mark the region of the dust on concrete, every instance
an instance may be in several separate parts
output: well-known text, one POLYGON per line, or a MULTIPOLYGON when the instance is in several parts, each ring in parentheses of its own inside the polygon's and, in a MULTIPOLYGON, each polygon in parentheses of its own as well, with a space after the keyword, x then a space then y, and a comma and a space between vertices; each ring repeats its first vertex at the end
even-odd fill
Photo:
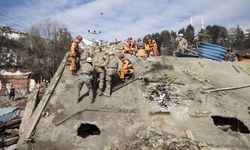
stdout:
MULTIPOLYGON (((247 109, 250 105, 249 99, 250 95, 248 88, 235 91, 206 94, 202 93, 203 89, 211 88, 212 83, 213 88, 230 86, 250 83, 250 79, 247 75, 243 74, 234 73, 230 63, 223 63, 207 60, 203 60, 179 58, 159 57, 155 61, 142 63, 141 61, 134 67, 140 71, 137 72, 144 72, 152 68, 156 69, 143 77, 152 80, 157 80, 151 82, 146 86, 143 80, 137 81, 123 88, 116 92, 110 97, 98 97, 95 103, 91 105, 97 107, 114 106, 107 109, 121 108, 138 109, 138 113, 117 113, 95 112, 86 112, 76 117, 62 125, 57 127, 53 126, 55 122, 63 117, 64 113, 56 113, 59 117, 55 120, 47 118, 42 118, 42 124, 38 124, 37 133, 43 133, 47 135, 54 133, 59 137, 68 135, 67 138, 70 142, 53 139, 57 141, 57 145, 64 144, 72 145, 72 141, 77 141, 72 149, 81 147, 87 149, 103 149, 107 146, 128 145, 131 143, 131 149, 137 145, 148 146, 153 149, 154 144, 147 145, 151 140, 142 135, 137 137, 137 134, 140 130, 145 131, 148 126, 160 131, 163 136, 174 135, 173 138, 178 140, 181 137, 185 136, 183 129, 188 128, 193 132, 194 138, 201 142, 212 144, 217 147, 239 147, 242 149, 248 149, 249 147, 245 141, 250 141, 250 135, 234 134, 222 131, 215 126, 210 116, 215 115, 235 117, 243 121, 246 125, 250 124, 249 114, 249 109, 247 109), (69 133, 63 133, 61 132, 69 129, 80 121, 89 122, 97 122, 102 131, 100 135, 88 137, 84 139, 80 139, 69 133), (162 110, 160 102, 165 98, 161 99, 165 91, 171 94, 166 96, 165 107, 171 114, 157 115, 151 116, 149 112, 162 110), (190 116, 196 112, 200 112, 199 117, 190 116), (191 76, 184 73, 183 70, 188 70, 191 76), (198 61, 202 63, 204 67, 200 67, 198 61), (203 82, 198 80, 206 80, 211 82, 203 82), (153 99, 154 103, 149 98, 149 94, 153 99), (164 77, 167 75, 166 79, 158 77, 164 77), (153 64, 160 64, 153 67, 153 64), (177 79, 173 81, 175 75, 177 79), (195 75, 194 79, 191 75, 195 75), (162 60, 168 60, 160 62, 162 60)), ((52 104, 61 103, 62 105, 54 105, 54 110, 60 109, 64 109, 67 116, 81 110, 89 105, 83 101, 78 104, 74 103, 74 95, 70 92, 55 96, 52 104), (63 96, 63 101, 58 100, 63 96)), ((153 133, 152 140, 156 139, 156 148, 162 148, 161 146, 166 144, 169 140, 161 137, 153 133)), ((45 137, 37 134, 35 140, 40 141, 45 137)), ((183 142, 195 147, 196 142, 193 143, 189 141, 183 142)), ((63 75, 67 82, 73 78, 63 75)), ((171 144, 167 144, 167 148, 172 148, 171 144)), ((51 136, 44 140, 51 140, 51 136)), ((67 149, 63 147, 60 149, 67 149)))

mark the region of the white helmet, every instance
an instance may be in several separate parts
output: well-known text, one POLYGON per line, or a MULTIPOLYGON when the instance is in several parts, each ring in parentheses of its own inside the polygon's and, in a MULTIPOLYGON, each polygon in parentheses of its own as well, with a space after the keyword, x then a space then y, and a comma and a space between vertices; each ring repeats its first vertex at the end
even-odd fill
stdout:
POLYGON ((183 34, 181 33, 180 32, 179 37, 183 37, 183 34))
POLYGON ((91 63, 92 63, 92 58, 91 57, 87 57, 86 62, 91 63))

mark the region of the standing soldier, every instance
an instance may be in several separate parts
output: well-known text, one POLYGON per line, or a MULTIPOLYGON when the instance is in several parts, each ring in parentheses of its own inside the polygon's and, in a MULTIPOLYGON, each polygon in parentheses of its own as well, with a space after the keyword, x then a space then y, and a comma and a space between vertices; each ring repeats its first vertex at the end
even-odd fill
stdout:
POLYGON ((109 60, 108 56, 103 52, 100 51, 100 49, 98 49, 95 51, 96 53, 93 59, 94 74, 94 78, 93 85, 94 83, 93 87, 95 91, 96 90, 95 88, 97 85, 96 81, 95 81, 97 77, 95 76, 99 76, 98 77, 99 84, 97 93, 100 97, 102 95, 102 91, 104 86, 105 72, 105 66, 108 64, 109 60))
POLYGON ((69 56, 71 57, 71 61, 70 59, 71 63, 70 70, 72 71, 72 75, 75 75, 76 74, 77 66, 77 59, 80 60, 81 56, 81 54, 79 50, 79 44, 82 40, 82 36, 78 35, 71 45, 70 52, 69 56))
POLYGON ((92 84, 93 72, 92 59, 93 58, 89 57, 84 61, 83 60, 83 64, 81 64, 79 80, 78 87, 78 98, 77 103, 80 99, 80 92, 82 88, 83 84, 85 84, 87 86, 89 94, 90 99, 93 100, 93 91, 92 84))
POLYGON ((106 67, 105 66, 106 72, 105 78, 106 80, 106 86, 105 90, 103 94, 106 96, 110 96, 111 94, 112 83, 112 79, 116 73, 118 68, 118 63, 113 52, 110 52, 109 55, 109 61, 106 67))

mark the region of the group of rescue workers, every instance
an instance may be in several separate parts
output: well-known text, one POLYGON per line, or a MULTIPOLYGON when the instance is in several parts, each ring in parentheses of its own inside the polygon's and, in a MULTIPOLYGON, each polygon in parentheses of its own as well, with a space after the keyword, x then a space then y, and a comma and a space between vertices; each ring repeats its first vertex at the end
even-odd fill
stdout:
MULTIPOLYGON (((107 51, 104 49, 99 47, 98 43, 94 43, 91 49, 80 52, 79 48, 79 44, 82 40, 82 36, 78 35, 72 43, 71 46, 69 56, 69 61, 71 62, 70 69, 72 71, 72 75, 79 75, 78 90, 78 101, 81 99, 80 92, 84 84, 87 86, 90 98, 94 103, 95 94, 100 95, 111 96, 112 88, 111 90, 112 84, 112 80, 115 76, 115 75, 119 73, 119 77, 121 82, 125 82, 126 79, 130 79, 134 77, 134 68, 130 60, 126 58, 124 54, 128 54, 136 56, 141 58, 145 60, 150 56, 159 56, 159 53, 157 49, 157 45, 156 40, 152 39, 150 35, 146 36, 144 44, 141 38, 133 41, 132 37, 129 37, 126 42, 122 48, 121 52, 118 53, 118 57, 122 64, 121 68, 118 72, 118 62, 113 51, 107 51), (78 70, 79 74, 76 74, 78 70)), ((181 52, 181 49, 185 48, 186 44, 185 40, 181 34, 178 40, 180 48, 176 50, 181 52)))
POLYGON ((145 60, 147 57, 152 56, 159 56, 159 53, 157 49, 157 44, 155 40, 150 37, 152 36, 148 35, 146 37, 145 43, 143 43, 142 39, 138 38, 138 39, 133 41, 133 38, 131 37, 128 38, 126 43, 122 48, 122 53, 125 53, 137 56, 137 57, 141 57, 145 60))

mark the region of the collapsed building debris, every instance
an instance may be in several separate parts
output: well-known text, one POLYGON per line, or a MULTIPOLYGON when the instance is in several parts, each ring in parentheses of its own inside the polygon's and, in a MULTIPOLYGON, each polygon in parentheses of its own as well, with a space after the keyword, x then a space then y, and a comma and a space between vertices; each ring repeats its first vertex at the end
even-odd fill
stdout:
POLYGON ((186 84, 182 81, 177 79, 179 78, 174 75, 165 73, 161 75, 155 76, 154 72, 153 74, 150 74, 151 77, 144 77, 142 81, 143 89, 140 90, 144 93, 145 93, 147 99, 151 101, 151 102, 155 102, 159 104, 161 107, 165 107, 166 108, 169 106, 175 106, 184 104, 183 101, 186 100, 191 99, 186 95, 178 93, 178 89, 175 84, 180 85, 184 85, 186 84))
POLYGON ((170 134, 163 132, 159 132, 152 129, 148 129, 147 131, 141 132, 137 134, 137 139, 132 144, 126 145, 124 149, 131 150, 149 150, 153 149, 162 150, 172 149, 177 150, 209 150, 209 146, 207 144, 196 141, 194 139, 190 139, 185 137, 180 137, 170 134))
POLYGON ((16 144, 19 138, 19 132, 18 130, 21 123, 21 118, 17 118, 12 120, 11 120, 7 122, 3 123, 0 124, 0 148, 3 148, 8 147, 14 144, 16 144))
MULTIPOLYGON (((74 85, 77 78, 71 76, 68 66, 64 66, 68 69, 63 70, 60 76, 56 76, 53 80, 51 86, 55 86, 53 90, 45 93, 45 98, 36 109, 26 131, 19 143, 19 148, 24 149, 30 144, 28 140, 36 141, 33 144, 35 150, 41 147, 45 149, 60 149, 64 150, 71 149, 141 149, 209 149, 209 146, 214 145, 219 148, 232 146, 233 144, 225 141, 233 141, 236 146, 246 150, 249 146, 242 141, 241 133, 236 136, 221 133, 219 129, 215 127, 210 116, 217 114, 224 114, 231 110, 230 114, 235 114, 239 108, 243 107, 242 102, 226 93, 203 94, 199 91, 213 87, 226 87, 229 83, 225 82, 232 79, 231 75, 225 74, 225 77, 221 77, 211 70, 217 69, 222 72, 229 68, 232 70, 232 64, 227 64, 205 60, 199 60, 199 65, 195 59, 184 59, 164 57, 149 58, 147 62, 139 60, 133 56, 127 56, 134 65, 136 72, 136 78, 127 84, 118 84, 114 85, 112 97, 98 96, 95 103, 89 104, 85 98, 77 104, 70 100, 76 99, 74 85), (158 131, 145 131, 144 134, 139 132, 147 127, 152 127, 158 131), (48 112, 49 116, 41 117, 39 112, 48 112), (72 128, 73 125, 82 124, 82 128, 72 128), (208 143, 213 144, 205 144, 195 141, 194 139, 208 143), (47 107, 44 100, 48 100, 47 107), (99 134, 92 133, 92 129, 99 134), (149 73, 143 75, 148 69, 149 73), (187 63, 191 65, 187 69, 187 63), (79 130, 79 136, 75 133, 79 130), (229 100, 232 103, 225 103, 229 100), (52 85, 57 81, 57 85, 52 85), (152 109, 155 105, 157 109, 152 109)), ((247 125, 249 119, 245 118, 242 110, 239 114, 247 125)), ((238 73, 234 72, 238 77, 242 77, 242 73, 238 73)), ((247 98, 243 94, 242 99, 247 98)), ((220 128, 227 128, 226 125, 220 128)), ((250 137, 246 135, 247 140, 250 137)))

